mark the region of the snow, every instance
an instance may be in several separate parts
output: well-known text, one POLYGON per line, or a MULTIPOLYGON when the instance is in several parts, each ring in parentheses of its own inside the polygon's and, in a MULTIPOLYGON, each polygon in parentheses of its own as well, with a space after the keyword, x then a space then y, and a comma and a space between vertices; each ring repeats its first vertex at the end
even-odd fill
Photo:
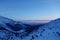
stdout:
POLYGON ((25 38, 23 40, 60 40, 60 19, 55 19, 57 20, 54 20, 50 22, 45 25, 40 27, 38 30, 31 33, 25 38), (34 39, 32 37, 33 34, 34 39), (39 37, 34 36, 37 35, 39 37), (43 29, 44 29, 44 30, 43 31, 43 29))
POLYGON ((0 35, 1 33, 0 38, 0 40, 60 40, 60 18, 55 20, 53 20, 50 22, 42 24, 40 23, 26 23, 18 21, 13 21, 15 20, 10 19, 0 16, 0 29, 2 27, 6 29, 7 30, 2 29, 4 30, 0 30, 0 35), (10 26, 9 27, 9 25, 10 25, 10 26))

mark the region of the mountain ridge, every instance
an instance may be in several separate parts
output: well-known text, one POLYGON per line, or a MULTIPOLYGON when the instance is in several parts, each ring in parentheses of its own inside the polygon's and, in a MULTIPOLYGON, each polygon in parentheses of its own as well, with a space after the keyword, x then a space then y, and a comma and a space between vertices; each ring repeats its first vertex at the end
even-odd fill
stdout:
POLYGON ((1 35, 0 35, 0 38, 1 40, 60 40, 60 18, 57 19, 55 20, 51 20, 50 22, 47 23, 45 23, 44 24, 43 23, 41 24, 41 23, 29 23, 29 24, 21 21, 15 21, 11 19, 5 18, 5 17, 0 17, 0 33, 1 35), (4 29, 4 28, 6 28, 4 29), (5 30, 5 29, 7 29, 5 30))

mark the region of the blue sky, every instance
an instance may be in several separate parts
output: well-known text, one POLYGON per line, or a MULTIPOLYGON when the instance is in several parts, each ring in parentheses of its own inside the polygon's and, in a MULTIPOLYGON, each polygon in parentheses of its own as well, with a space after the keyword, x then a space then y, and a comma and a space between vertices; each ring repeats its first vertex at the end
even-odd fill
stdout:
POLYGON ((60 17, 60 0, 0 0, 0 16, 2 16, 13 19, 16 19, 21 20, 19 19, 26 20, 37 20, 50 19, 55 19, 60 17))

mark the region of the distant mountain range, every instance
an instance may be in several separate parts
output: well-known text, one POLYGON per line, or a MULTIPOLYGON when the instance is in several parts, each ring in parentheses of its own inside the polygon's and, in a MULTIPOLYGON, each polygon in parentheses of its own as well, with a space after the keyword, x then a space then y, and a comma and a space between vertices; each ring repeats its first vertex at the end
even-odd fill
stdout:
POLYGON ((20 20, 20 21, 28 23, 47 23, 51 21, 52 20, 20 20))
POLYGON ((31 23, 28 21, 15 21, 11 19, 10 19, 0 16, 0 40, 60 40, 60 18, 56 19, 57 20, 47 21, 43 23, 39 22, 41 23, 37 23, 33 22, 35 23, 31 22, 31 23), (27 22, 29 23, 26 23, 27 22))

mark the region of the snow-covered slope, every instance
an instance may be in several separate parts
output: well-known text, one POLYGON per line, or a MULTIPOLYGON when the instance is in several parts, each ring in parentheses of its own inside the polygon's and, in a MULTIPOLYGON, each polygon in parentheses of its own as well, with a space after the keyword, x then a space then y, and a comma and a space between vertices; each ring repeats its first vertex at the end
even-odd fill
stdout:
POLYGON ((11 23, 11 25, 13 25, 15 21, 14 21, 11 19, 9 19, 5 17, 0 16, 0 21, 6 23, 11 23))
POLYGON ((54 20, 48 23, 43 26, 41 26, 38 30, 34 31, 31 33, 25 38, 22 40, 60 40, 60 18, 55 20, 54 20))
POLYGON ((7 24, 7 23, 13 25, 14 25, 14 21, 11 19, 10 19, 0 16, 0 29, 4 28, 5 29, 9 30, 10 31, 14 31, 8 27, 7 24))
POLYGON ((35 30, 36 30, 40 27, 39 26, 45 25, 43 24, 35 24, 31 25, 33 24, 29 24, 22 22, 18 21, 14 21, 11 19, 10 19, 0 16, 0 32, 1 36, 0 34, 0 40, 20 40, 22 37, 24 40, 24 36, 28 37, 26 36, 28 35, 35 30), (37 26, 37 27, 36 28, 36 26, 37 26))
MULTIPOLYGON (((9 28, 8 31, 10 29, 14 31, 17 31, 21 29, 22 28, 27 27, 24 25, 25 23, 17 21, 15 21, 11 19, 9 19, 5 17, 0 16, 0 26, 6 28, 4 29, 9 28)), ((28 25, 28 24, 27 23, 27 25, 28 25)))
POLYGON ((4 17, 0 17, 0 35, 1 33, 0 38, 2 40, 60 40, 60 18, 55 20, 50 21, 52 22, 41 24, 40 23, 38 24, 33 23, 35 24, 28 23, 30 24, 23 23, 25 22, 14 21, 11 19, 6 18, 4 17))

